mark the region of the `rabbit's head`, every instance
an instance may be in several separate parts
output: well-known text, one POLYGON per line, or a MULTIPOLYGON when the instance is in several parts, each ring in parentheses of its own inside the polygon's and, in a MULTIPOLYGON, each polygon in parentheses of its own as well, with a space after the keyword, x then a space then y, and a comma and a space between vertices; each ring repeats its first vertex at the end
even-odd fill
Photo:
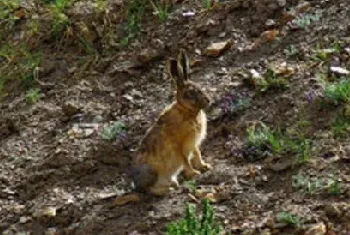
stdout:
POLYGON ((211 100, 207 93, 196 83, 190 80, 190 76, 189 74, 190 70, 189 65, 189 60, 187 54, 185 50, 181 49, 178 55, 177 60, 173 59, 169 60, 167 65, 170 76, 176 81, 177 87, 177 102, 181 105, 188 109, 193 110, 197 110, 204 109, 210 105, 211 100))

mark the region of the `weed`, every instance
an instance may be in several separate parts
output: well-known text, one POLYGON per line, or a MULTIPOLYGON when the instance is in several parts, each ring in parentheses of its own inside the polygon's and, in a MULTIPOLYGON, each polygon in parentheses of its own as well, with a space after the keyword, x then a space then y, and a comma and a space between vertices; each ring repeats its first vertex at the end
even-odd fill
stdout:
POLYGON ((190 181, 185 181, 183 185, 184 185, 184 187, 188 189, 191 193, 194 193, 196 189, 196 181, 194 180, 188 180, 190 181))
POLYGON ((130 0, 128 4, 128 8, 127 25, 127 37, 125 37, 129 39, 123 41, 127 42, 132 38, 138 35, 141 30, 141 21, 145 11, 146 5, 146 0, 130 0))
POLYGON ((315 194, 315 193, 320 191, 322 187, 322 184, 320 180, 318 179, 311 179, 300 174, 293 176, 293 187, 300 189, 308 194, 315 194))
POLYGON ((113 140, 117 138, 123 138, 125 134, 125 127, 123 123, 119 121, 116 121, 112 124, 103 126, 103 127, 99 134, 104 140, 109 140, 109 141, 113 140))
POLYGON ((293 215, 291 212, 287 211, 283 211, 285 212, 280 212, 277 216, 277 221, 280 223, 287 224, 285 225, 299 226, 303 223, 303 219, 296 215, 293 215))
POLYGON ((324 96, 328 99, 330 100, 337 105, 343 103, 347 102, 350 98, 350 80, 346 79, 344 79, 333 83, 327 84, 325 85, 324 92, 324 96))
POLYGON ((166 3, 162 3, 158 0, 155 4, 153 1, 150 1, 152 6, 154 9, 155 13, 158 17, 161 22, 163 23, 167 20, 169 12, 169 8, 166 3))
POLYGON ((213 0, 203 0, 203 7, 208 10, 209 9, 211 8, 213 4, 213 0))
POLYGON ((293 44, 288 47, 289 48, 284 49, 284 54, 288 57, 294 57, 298 55, 299 53, 299 52, 298 48, 294 45, 293 44))
POLYGON ((232 114, 241 112, 251 106, 251 100, 250 98, 246 98, 236 97, 230 94, 224 96, 220 103, 220 106, 224 113, 228 113, 232 114))
POLYGON ((1 0, 0 3, 0 29, 3 29, 0 33, 0 40, 4 39, 6 35, 6 31, 8 31, 12 29, 15 24, 15 22, 20 19, 15 15, 15 11, 20 5, 20 0, 1 0))
POLYGON ((96 5, 97 5, 96 7, 98 12, 102 13, 106 11, 106 4, 105 0, 96 0, 96 5))
POLYGON ((51 4, 52 20, 52 28, 51 32, 56 36, 63 32, 69 24, 69 20, 68 16, 64 13, 64 10, 69 6, 70 2, 70 0, 55 0, 54 3, 51 4))
POLYGON ((294 176, 293 177, 293 187, 298 189, 308 194, 315 194, 324 193, 332 195, 339 195, 341 192, 341 186, 340 181, 329 178, 313 178, 299 174, 294 176))
POLYGON ((30 104, 34 104, 39 101, 40 95, 40 90, 37 88, 32 88, 28 90, 26 96, 26 101, 30 104))
POLYGON ((203 212, 201 217, 197 216, 195 212, 196 208, 194 205, 188 204, 186 208, 186 213, 184 217, 178 221, 172 223, 168 225, 166 234, 169 235, 217 235, 221 233, 222 229, 216 220, 213 208, 210 204, 208 200, 205 200, 204 203, 203 212))
POLYGON ((288 87, 288 83, 286 79, 277 75, 273 69, 269 68, 268 68, 264 75, 265 76, 255 75, 257 76, 252 76, 253 84, 262 92, 266 92, 267 90, 274 89, 284 89, 288 87))
POLYGON ((311 25, 313 23, 321 19, 321 13, 319 12, 315 12, 317 13, 308 13, 296 18, 296 19, 293 20, 293 23, 300 28, 304 29, 311 25))
POLYGON ((35 73, 41 62, 42 56, 40 52, 35 53, 31 53, 29 49, 23 44, 13 46, 15 45, 5 45, 0 48, 0 88, 5 86, 7 82, 16 80, 20 80, 22 86, 27 89, 31 87, 35 76, 35 73))
POLYGON ((261 123, 261 128, 257 129, 255 125, 250 126, 247 130, 248 136, 247 144, 250 146, 255 146, 259 148, 263 148, 267 147, 272 150, 272 152, 276 153, 280 153, 282 150, 283 146, 283 142, 281 138, 268 127, 263 123, 261 123))
POLYGON ((297 140, 293 140, 289 141, 289 149, 298 154, 299 163, 305 163, 309 161, 311 157, 311 144, 312 144, 311 140, 307 139, 295 139, 297 140))
POLYGON ((337 180, 329 180, 329 181, 326 187, 325 187, 328 194, 335 195, 339 195, 341 192, 341 186, 339 181, 337 180))
POLYGON ((334 122, 332 125, 332 131, 335 138, 343 138, 347 136, 350 130, 350 121, 348 118, 344 117, 338 117, 334 122))

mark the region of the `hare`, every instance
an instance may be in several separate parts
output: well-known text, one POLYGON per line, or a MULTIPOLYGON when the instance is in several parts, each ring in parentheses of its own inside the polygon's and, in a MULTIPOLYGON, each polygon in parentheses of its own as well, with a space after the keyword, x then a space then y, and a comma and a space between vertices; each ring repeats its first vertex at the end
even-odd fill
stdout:
POLYGON ((168 61, 167 68, 170 75, 176 82, 177 93, 175 102, 168 106, 160 115, 156 123, 150 127, 141 141, 135 164, 131 173, 131 178, 134 183, 136 190, 145 191, 154 195, 163 195, 180 186, 177 180, 177 175, 183 171, 186 178, 188 179, 201 174, 201 171, 205 171, 213 167, 202 160, 201 152, 199 148, 206 136, 207 122, 206 116, 203 110, 210 105, 211 99, 199 85, 190 80, 189 69, 189 60, 186 51, 181 49, 176 60, 172 59, 168 61))

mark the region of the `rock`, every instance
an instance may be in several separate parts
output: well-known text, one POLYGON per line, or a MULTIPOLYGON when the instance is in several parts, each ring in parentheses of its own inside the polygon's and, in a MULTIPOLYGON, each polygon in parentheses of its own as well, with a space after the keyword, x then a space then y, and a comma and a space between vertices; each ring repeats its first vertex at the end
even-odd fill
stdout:
POLYGON ((341 215, 342 214, 338 207, 334 206, 336 205, 331 204, 327 204, 324 206, 324 210, 327 216, 327 217, 334 218, 339 218, 341 215))
POLYGON ((299 13, 302 13, 306 11, 311 7, 311 3, 307 1, 305 1, 300 3, 296 6, 295 10, 299 13))
POLYGON ((326 229, 326 225, 323 222, 313 225, 308 229, 307 230, 304 234, 305 235, 325 235, 327 231, 326 229))
POLYGON ((147 63, 161 58, 162 57, 162 53, 158 50, 148 48, 143 50, 142 50, 140 54, 137 57, 138 60, 143 63, 147 63))
POLYGON ((269 42, 275 40, 279 34, 279 31, 277 30, 267 30, 269 31, 265 31, 260 35, 260 39, 264 42, 269 42))
POLYGON ((275 163, 269 163, 265 166, 269 169, 276 172, 284 171, 285 170, 292 167, 297 161, 296 159, 292 158, 284 159, 284 158, 279 161, 275 163))
POLYGON ((121 206, 125 205, 132 202, 138 202, 140 201, 140 197, 139 195, 135 193, 130 193, 132 194, 128 194, 117 197, 114 202, 114 205, 121 206))
POLYGON ((297 16, 295 12, 291 11, 286 11, 282 12, 282 17, 280 19, 280 23, 283 25, 291 21, 297 17, 295 16, 297 16))
POLYGON ((230 48, 231 44, 232 44, 230 40, 228 40, 221 42, 213 43, 209 46, 206 48, 205 53, 207 56, 216 57, 220 56, 224 51, 230 48))
POLYGON ((265 22, 265 26, 270 28, 271 27, 275 26, 276 24, 276 23, 273 19, 269 19, 265 22))
POLYGON ((19 220, 20 223, 22 224, 26 223, 31 220, 31 217, 21 216, 19 220))
POLYGON ((329 66, 329 72, 339 76, 345 76, 350 74, 350 73, 347 69, 340 67, 335 66, 331 66, 330 68, 329 66))
POLYGON ((277 0, 277 3, 279 7, 285 7, 286 5, 286 0, 277 0))
POLYGON ((54 217, 56 216, 57 208, 53 206, 49 206, 47 207, 46 207, 42 209, 35 211, 33 215, 35 218, 48 217, 54 217))
POLYGON ((72 101, 69 101, 65 102, 62 106, 62 111, 63 111, 65 115, 69 117, 74 115, 80 112, 80 108, 78 104, 72 101))

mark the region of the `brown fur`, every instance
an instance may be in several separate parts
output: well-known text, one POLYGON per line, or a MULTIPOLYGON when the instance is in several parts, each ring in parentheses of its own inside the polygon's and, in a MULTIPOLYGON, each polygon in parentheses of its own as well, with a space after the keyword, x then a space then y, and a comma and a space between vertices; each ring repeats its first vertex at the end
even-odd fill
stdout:
POLYGON ((204 91, 195 83, 189 80, 189 62, 185 50, 180 50, 177 60, 170 60, 168 64, 168 69, 171 76, 176 81, 177 87, 177 92, 176 101, 167 107, 160 115, 157 121, 147 132, 141 142, 137 156, 132 177, 137 189, 142 190, 157 195, 162 195, 179 186, 177 179, 177 175, 183 170, 186 177, 191 178, 201 173, 200 171, 207 170, 212 167, 201 159, 201 153, 199 148, 206 135, 207 121, 203 109, 210 105, 210 99, 204 91))

